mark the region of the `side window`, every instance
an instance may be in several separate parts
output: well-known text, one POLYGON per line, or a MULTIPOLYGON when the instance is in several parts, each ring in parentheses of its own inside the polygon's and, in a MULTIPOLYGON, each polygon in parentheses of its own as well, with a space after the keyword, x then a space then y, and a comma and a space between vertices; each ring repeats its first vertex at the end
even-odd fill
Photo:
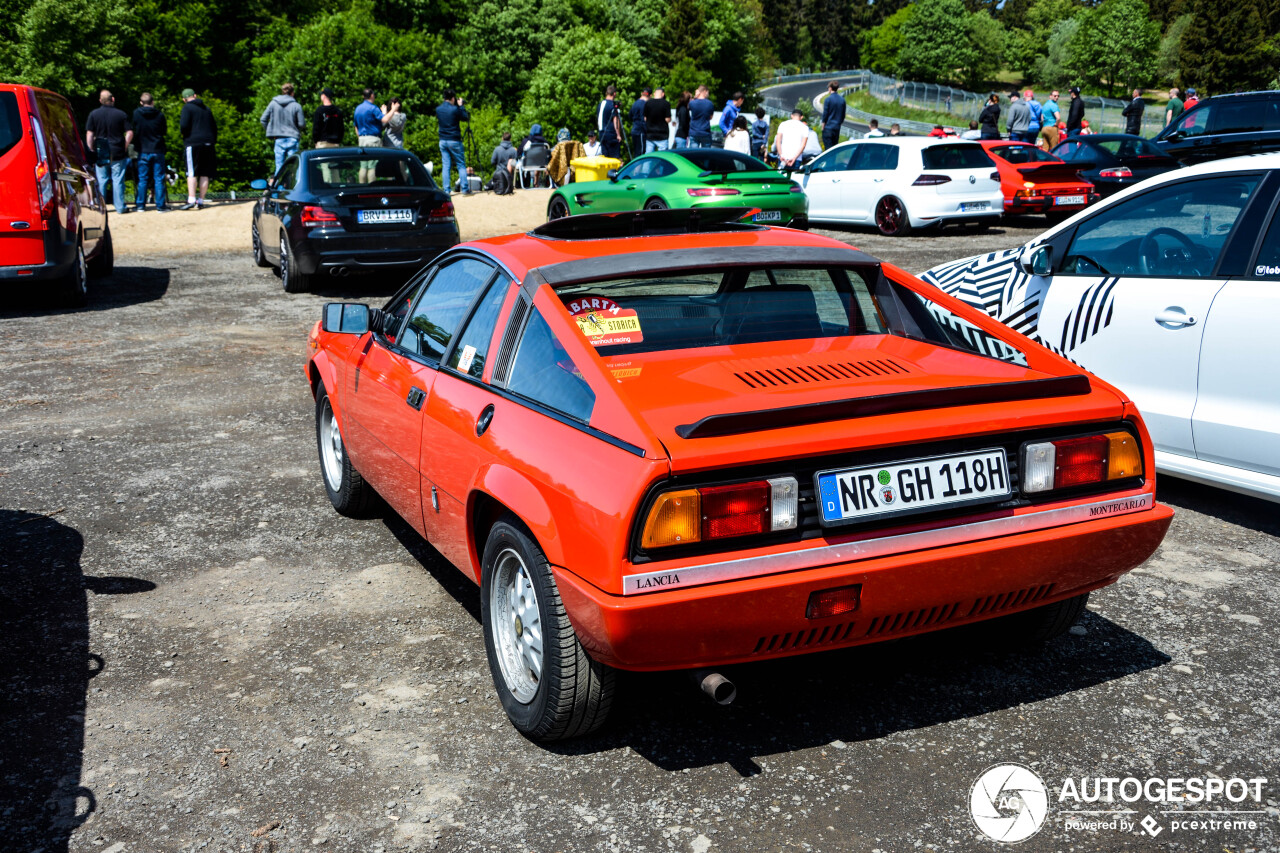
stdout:
POLYGON ((276 186, 289 190, 293 189, 296 186, 299 168, 299 160, 295 157, 290 157, 282 166, 276 180, 276 186))
POLYGON ((1273 217, 1257 257, 1252 277, 1265 279, 1280 282, 1280 214, 1273 217))
POLYGON ((493 273, 493 268, 477 259, 466 258, 451 263, 441 268, 431 280, 411 313, 399 343, 404 348, 435 361, 440 360, 474 300, 493 273))
POLYGON ((1202 136, 1209 132, 1209 126, 1211 118, 1216 111, 1216 105, 1204 105, 1181 116, 1176 119, 1178 131, 1187 137, 1202 136))
POLYGON ((74 122, 65 105, 55 98, 38 94, 37 100, 48 140, 54 151, 55 158, 62 165, 81 166, 83 161, 77 141, 74 122))
POLYGON ((1113 206, 1084 222, 1077 229, 1064 258, 1061 275, 1142 275, 1184 278, 1210 276, 1236 220, 1261 179, 1254 174, 1175 182, 1113 206))
POLYGON ((384 313, 390 314, 396 320, 392 326, 397 334, 391 337, 392 342, 396 341, 412 306, 421 292, 425 282, 429 280, 434 270, 429 270, 416 276, 410 284, 404 291, 391 299, 383 308, 384 313))
POLYGON ((449 367, 478 379, 482 377, 489 347, 492 339, 499 312, 510 287, 511 280, 504 274, 499 274, 490 286, 461 334, 448 362, 449 367))
POLYGON ((650 178, 660 178, 668 176, 675 173, 676 169, 675 165, 669 162, 662 160, 655 160, 652 168, 648 176, 650 178))
POLYGON ((824 154, 815 161, 810 168, 810 173, 833 171, 843 171, 849 168, 851 159, 858 146, 847 146, 824 154))
POLYGON ((877 143, 866 143, 861 146, 862 154, 855 167, 859 170, 892 170, 897 168, 899 150, 897 146, 877 143))
POLYGON ((580 371, 554 336, 539 311, 535 310, 529 319, 515 357, 507 387, 513 392, 585 423, 590 420, 595 400, 594 393, 582 377, 580 371))
POLYGON ((1079 142, 1069 142, 1059 146, 1052 152, 1057 156, 1064 160, 1070 160, 1077 159, 1083 147, 1079 142))
POLYGON ((652 165, 655 161, 652 159, 646 159, 642 158, 629 164, 620 171, 618 176, 620 180, 639 180, 647 178, 652 165))

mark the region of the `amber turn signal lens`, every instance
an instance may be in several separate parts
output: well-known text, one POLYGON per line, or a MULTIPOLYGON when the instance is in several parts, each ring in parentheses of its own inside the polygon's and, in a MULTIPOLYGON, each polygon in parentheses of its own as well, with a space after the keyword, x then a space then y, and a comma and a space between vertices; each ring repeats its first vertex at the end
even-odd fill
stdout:
POLYGON ((1141 447, 1137 440, 1125 430, 1106 434, 1109 444, 1107 480, 1111 480, 1144 475, 1141 447))
POLYGON ((689 489, 668 492, 659 496, 650 512, 643 531, 641 547, 646 549, 701 541, 701 501, 697 489, 689 489))

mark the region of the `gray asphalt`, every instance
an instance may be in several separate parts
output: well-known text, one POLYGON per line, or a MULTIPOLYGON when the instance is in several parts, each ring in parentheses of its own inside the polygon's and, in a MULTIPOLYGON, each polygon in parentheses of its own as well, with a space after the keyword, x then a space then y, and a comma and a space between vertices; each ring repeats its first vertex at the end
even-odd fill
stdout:
MULTIPOLYGON (((812 851, 997 850, 970 819, 969 789, 988 765, 1016 761, 1037 770, 1051 789, 1046 823, 1020 850, 1280 850, 1277 808, 1280 517, 1275 505, 1164 478, 1159 497, 1178 509, 1168 540, 1148 564, 1096 595, 1075 631, 1037 650, 1009 646, 993 630, 954 631, 921 639, 734 668, 740 700, 728 709, 708 704, 677 674, 625 678, 610 726, 594 737, 544 748, 513 732, 493 693, 482 644, 476 591, 395 516, 355 522, 333 513, 320 483, 310 397, 303 374, 306 331, 327 299, 381 300, 390 284, 350 280, 328 293, 289 296, 244 253, 121 257, 116 276, 96 284, 89 309, 71 313, 9 302, 0 314, 0 624, 4 713, 0 715, 0 849, 20 851, 596 851, 812 851), (1209 776, 1270 777, 1249 829, 1175 832, 1160 807, 1137 803, 1129 820, 1153 815, 1162 830, 1070 829, 1056 792, 1067 777, 1209 776)), ((831 232, 914 271, 958 255, 1012 246, 1039 230, 1030 226, 889 240, 864 231, 831 232)))

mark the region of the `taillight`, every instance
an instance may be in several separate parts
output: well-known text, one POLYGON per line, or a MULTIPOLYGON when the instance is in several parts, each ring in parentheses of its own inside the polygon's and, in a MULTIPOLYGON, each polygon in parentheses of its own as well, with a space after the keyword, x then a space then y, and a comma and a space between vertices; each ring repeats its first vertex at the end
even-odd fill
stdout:
POLYGON ((801 186, 796 184, 792 184, 789 191, 793 193, 799 193, 804 191, 801 186))
POLYGON ((302 207, 300 214, 300 220, 305 227, 319 227, 339 224, 339 220, 336 214, 321 207, 313 205, 307 205, 302 207))
POLYGON ((54 205, 54 190, 52 176, 47 162, 42 160, 35 166, 35 175, 38 189, 41 219, 46 219, 52 216, 54 205))
POLYGON ((1144 469, 1140 444, 1135 437, 1126 431, 1116 431, 1111 433, 1045 442, 1030 443, 1024 446, 1022 488, 1023 493, 1036 493, 1078 486, 1095 484, 1143 475, 1144 469))
POLYGON ((1099 172, 1100 176, 1106 178, 1128 178, 1134 176, 1130 168, 1123 166, 1104 169, 1099 172))
POLYGON ((697 187, 686 189, 689 196, 699 197, 732 196, 741 194, 741 190, 730 187, 697 187))
POLYGON ((435 224, 455 221, 455 211, 454 206, 451 201, 446 201, 428 211, 427 220, 428 224, 435 224))
POLYGON ((943 184, 952 181, 951 177, 946 175, 930 174, 922 174, 913 182, 913 186, 930 186, 943 184))
POLYGON ((992 171, 989 175, 989 179, 995 182, 1000 183, 1000 176, 998 171, 992 171))
POLYGON ((675 490, 661 494, 650 509, 641 538, 641 547, 647 549, 756 535, 793 529, 798 525, 798 484, 793 476, 728 485, 675 490))

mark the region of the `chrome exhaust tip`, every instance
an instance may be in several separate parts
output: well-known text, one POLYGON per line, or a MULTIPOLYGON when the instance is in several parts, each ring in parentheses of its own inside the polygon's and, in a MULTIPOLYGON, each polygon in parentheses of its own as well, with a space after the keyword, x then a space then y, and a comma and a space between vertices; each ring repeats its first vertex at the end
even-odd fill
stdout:
POLYGON ((719 705, 728 707, 736 698, 736 687, 731 681, 718 672, 706 670, 696 670, 689 673, 703 694, 719 705))

